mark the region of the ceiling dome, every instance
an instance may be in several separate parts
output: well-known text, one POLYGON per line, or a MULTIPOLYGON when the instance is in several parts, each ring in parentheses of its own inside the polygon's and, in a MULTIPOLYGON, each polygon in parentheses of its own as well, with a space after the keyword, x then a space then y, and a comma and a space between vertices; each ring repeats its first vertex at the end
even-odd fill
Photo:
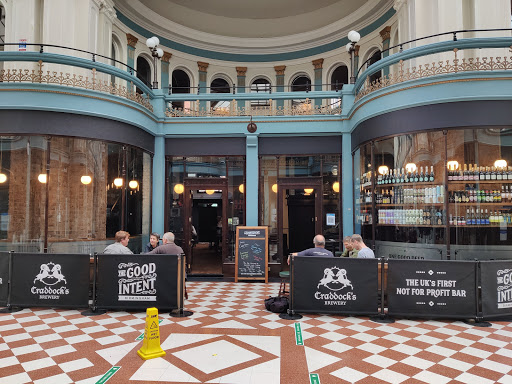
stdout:
POLYGON ((262 0, 255 1, 221 0, 114 0, 119 19, 123 22, 127 20, 146 31, 185 46, 228 53, 248 53, 255 54, 292 52, 316 47, 334 42, 346 37, 351 29, 359 30, 372 24, 392 9, 393 0, 262 0))

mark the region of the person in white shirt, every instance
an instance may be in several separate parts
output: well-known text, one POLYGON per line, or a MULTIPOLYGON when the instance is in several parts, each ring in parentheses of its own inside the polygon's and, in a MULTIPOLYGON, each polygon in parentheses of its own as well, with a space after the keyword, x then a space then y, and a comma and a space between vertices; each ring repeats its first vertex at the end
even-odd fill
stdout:
POLYGON ((125 231, 118 231, 115 235, 115 243, 112 244, 106 247, 103 252, 105 254, 134 254, 127 246, 129 241, 130 234, 125 231))
POLYGON ((353 246, 353 248, 357 250, 358 251, 357 256, 357 258, 375 258, 375 256, 373 250, 366 246, 362 238, 359 234, 355 234, 351 236, 351 242, 353 246))

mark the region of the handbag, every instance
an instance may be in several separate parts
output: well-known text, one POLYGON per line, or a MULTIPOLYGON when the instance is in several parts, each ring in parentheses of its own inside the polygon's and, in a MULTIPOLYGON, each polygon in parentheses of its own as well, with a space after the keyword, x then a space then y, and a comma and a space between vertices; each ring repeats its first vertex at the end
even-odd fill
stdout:
POLYGON ((284 296, 278 296, 276 297, 270 297, 266 299, 264 301, 266 309, 274 313, 286 313, 289 308, 289 301, 288 297, 284 296))

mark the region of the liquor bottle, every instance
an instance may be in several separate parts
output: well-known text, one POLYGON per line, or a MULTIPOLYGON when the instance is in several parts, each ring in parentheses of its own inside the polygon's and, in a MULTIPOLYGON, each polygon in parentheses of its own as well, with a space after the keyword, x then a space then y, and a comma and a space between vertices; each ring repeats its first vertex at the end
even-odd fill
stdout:
POLYGON ((463 175, 463 180, 466 181, 469 179, 468 170, 467 171, 467 166, 468 165, 464 164, 463 175))
POLYGON ((501 180, 499 181, 503 180, 503 167, 499 167, 501 168, 497 168, 496 173, 496 180, 501 180))
POLYGON ((479 173, 477 168, 477 164, 474 164, 473 171, 473 180, 477 181, 479 178, 479 173))
POLYGON ((452 226, 454 224, 454 220, 453 219, 452 214, 450 214, 449 219, 449 225, 452 226))
POLYGON ((485 180, 491 180, 491 175, 490 168, 488 167, 486 167, 485 180))
POLYGON ((496 180, 497 178, 496 168, 493 165, 491 168, 491 180, 496 180))
POLYGON ((512 180, 512 167, 510 166, 508 166, 507 176, 507 180, 512 180))
POLYGON ((404 168, 401 168, 400 179, 400 183, 404 183, 405 181, 405 173, 404 168))
POLYGON ((423 166, 421 166, 420 169, 421 169, 419 177, 419 182, 423 182, 424 180, 423 166))
POLYGON ((468 181, 472 181, 473 179, 473 169, 472 164, 468 164, 468 181))
POLYGON ((490 221, 488 211, 488 209, 485 209, 485 213, 484 218, 485 222, 482 224, 486 225, 490 225, 490 221))
POLYGON ((479 179, 481 180, 485 180, 485 170, 483 166, 480 166, 479 169, 479 179))
POLYGON ((435 178, 433 166, 431 165, 429 178, 429 182, 434 182, 435 178))
POLYGON ((470 214, 470 212, 469 207, 466 212, 466 217, 465 224, 468 225, 472 225, 472 220, 470 214))
POLYGON ((416 169, 414 173, 414 176, 413 180, 416 184, 419 180, 418 170, 416 169))
POLYGON ((452 181, 453 179, 453 171, 450 167, 450 169, 448 169, 448 181, 452 181))

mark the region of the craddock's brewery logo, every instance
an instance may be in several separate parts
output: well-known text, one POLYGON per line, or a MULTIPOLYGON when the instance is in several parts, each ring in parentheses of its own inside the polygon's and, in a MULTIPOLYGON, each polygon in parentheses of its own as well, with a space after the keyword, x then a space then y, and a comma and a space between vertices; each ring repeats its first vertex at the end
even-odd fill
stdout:
POLYGON ((50 299, 51 300, 58 300, 61 295, 69 295, 69 290, 66 286, 67 282, 64 275, 62 273, 62 268, 60 264, 55 264, 52 262, 45 264, 41 264, 39 274, 37 274, 33 282, 33 286, 31 289, 31 294, 38 295, 40 300, 50 299))
POLYGON ((347 271, 341 268, 334 267, 324 269, 324 275, 317 285, 317 290, 314 295, 315 299, 324 301, 324 305, 328 305, 332 306, 339 305, 346 305, 348 301, 356 300, 356 296, 353 292, 353 287, 350 280, 347 277, 347 271), (350 286, 351 291, 341 291, 350 286))
POLYGON ((118 287, 119 301, 156 301, 156 291, 155 286, 157 274, 155 273, 157 264, 153 263, 142 264, 129 262, 131 263, 120 263, 118 266, 118 287))
POLYGON ((507 269, 503 270, 497 270, 497 280, 498 308, 512 308, 512 269, 507 269))

